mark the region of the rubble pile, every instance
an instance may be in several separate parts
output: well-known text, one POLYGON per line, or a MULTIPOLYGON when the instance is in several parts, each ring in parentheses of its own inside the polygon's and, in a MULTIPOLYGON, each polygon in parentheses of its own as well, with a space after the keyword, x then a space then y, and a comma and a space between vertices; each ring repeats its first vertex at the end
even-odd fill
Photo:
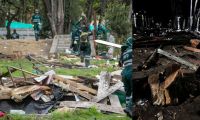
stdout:
MULTIPOLYGON (((123 84, 121 81, 120 75, 118 75, 119 72, 110 73, 106 72, 101 72, 98 78, 94 79, 95 78, 89 78, 86 76, 77 76, 59 75, 54 72, 56 71, 51 70, 47 72, 42 71, 40 74, 35 74, 31 72, 25 70, 21 67, 7 66, 3 66, 7 68, 7 72, 0 74, 0 79, 1 83, 0 88, 0 110, 6 112, 11 112, 11 110, 23 110, 27 114, 48 114, 51 110, 67 108, 88 108, 95 107, 100 110, 104 112, 124 114, 123 110, 118 97, 119 96, 112 94, 118 90, 123 90, 123 84), (13 77, 13 72, 21 72, 24 77, 13 77)), ((59 66, 59 64, 55 64, 50 62, 46 64, 30 56, 26 56, 26 58, 33 62, 33 66, 37 63, 43 64, 45 66, 54 64, 55 66, 59 66)))
MULTIPOLYGON (((187 101, 191 100, 196 103, 200 102, 198 98, 200 95, 199 60, 200 56, 199 51, 199 44, 200 40, 190 33, 182 32, 176 32, 174 33, 169 33, 164 36, 160 37, 147 37, 149 38, 142 37, 135 41, 134 55, 133 68, 134 69, 133 78, 136 87, 134 91, 136 100, 139 99, 143 99, 147 100, 143 104, 139 104, 136 111, 139 115, 142 120, 146 118, 151 119, 158 119, 161 115, 160 119, 169 119, 169 120, 177 118, 180 119, 180 114, 184 114, 189 104, 193 105, 189 111, 190 112, 196 112, 194 116, 199 116, 198 109, 191 109, 196 105, 187 101)), ((188 116, 192 115, 189 112, 188 116)))

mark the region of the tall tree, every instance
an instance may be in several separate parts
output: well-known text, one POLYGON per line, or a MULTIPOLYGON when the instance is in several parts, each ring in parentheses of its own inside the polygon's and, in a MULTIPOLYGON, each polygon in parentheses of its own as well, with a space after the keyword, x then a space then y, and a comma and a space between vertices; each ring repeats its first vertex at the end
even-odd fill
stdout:
POLYGON ((86 7, 87 8, 86 15, 88 20, 91 21, 93 10, 93 4, 94 0, 87 0, 86 7))
POLYGON ((47 14, 48 17, 50 22, 51 28, 53 35, 53 36, 59 34, 63 34, 64 32, 64 0, 44 0, 45 5, 48 13, 47 14))

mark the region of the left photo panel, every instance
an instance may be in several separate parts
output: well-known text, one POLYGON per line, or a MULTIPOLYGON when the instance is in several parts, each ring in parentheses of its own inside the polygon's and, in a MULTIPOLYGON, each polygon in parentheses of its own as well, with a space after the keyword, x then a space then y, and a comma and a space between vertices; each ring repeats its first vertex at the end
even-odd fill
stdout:
POLYGON ((133 20, 132 0, 0 0, 0 120, 6 120, 10 119, 15 120, 31 119, 36 120, 64 120, 66 119, 75 120, 79 119, 84 120, 129 120, 134 119, 135 113, 132 94, 133 94, 133 81, 132 83, 133 66, 132 62, 133 58, 133 43, 134 43, 132 27, 133 20))

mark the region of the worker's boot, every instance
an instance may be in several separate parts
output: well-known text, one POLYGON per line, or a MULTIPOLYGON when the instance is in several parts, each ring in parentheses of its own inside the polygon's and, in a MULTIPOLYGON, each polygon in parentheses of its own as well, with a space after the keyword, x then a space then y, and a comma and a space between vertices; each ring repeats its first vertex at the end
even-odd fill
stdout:
POLYGON ((130 96, 131 97, 126 97, 126 109, 125 107, 124 111, 128 116, 132 117, 133 115, 133 108, 132 97, 130 96))

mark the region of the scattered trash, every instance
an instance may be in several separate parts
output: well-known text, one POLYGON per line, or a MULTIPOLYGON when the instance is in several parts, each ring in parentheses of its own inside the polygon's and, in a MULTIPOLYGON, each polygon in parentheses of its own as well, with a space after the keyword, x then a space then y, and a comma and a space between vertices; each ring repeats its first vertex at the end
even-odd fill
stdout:
POLYGON ((10 114, 25 114, 25 111, 21 110, 10 110, 10 114))
POLYGON ((6 114, 4 112, 0 111, 0 117, 4 117, 6 114))

